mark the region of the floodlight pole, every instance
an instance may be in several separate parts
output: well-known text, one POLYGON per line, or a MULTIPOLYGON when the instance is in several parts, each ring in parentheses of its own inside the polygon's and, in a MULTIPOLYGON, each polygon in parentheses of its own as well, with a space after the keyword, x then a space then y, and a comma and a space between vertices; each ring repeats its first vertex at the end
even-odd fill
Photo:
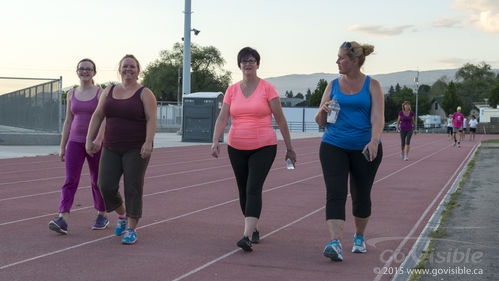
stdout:
POLYGON ((185 0, 184 21, 184 42, 183 51, 184 55, 183 60, 183 81, 182 79, 183 85, 182 104, 183 106, 184 96, 190 94, 190 81, 191 75, 190 71, 191 65, 191 33, 190 35, 191 29, 191 0, 185 0))

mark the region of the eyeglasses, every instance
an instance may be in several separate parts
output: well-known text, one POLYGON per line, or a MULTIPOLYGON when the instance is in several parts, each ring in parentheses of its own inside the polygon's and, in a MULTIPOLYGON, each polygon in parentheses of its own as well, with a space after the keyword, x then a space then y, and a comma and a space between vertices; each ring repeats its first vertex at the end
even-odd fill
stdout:
POLYGON ((242 59, 241 64, 255 64, 256 62, 256 60, 252 59, 248 59, 250 60, 243 60, 242 59))
POLYGON ((347 41, 346 41, 340 46, 343 47, 344 47, 353 52, 354 50, 354 49, 351 43, 347 41))
POLYGON ((90 72, 95 70, 92 68, 78 68, 77 70, 80 72, 84 72, 85 71, 90 72))

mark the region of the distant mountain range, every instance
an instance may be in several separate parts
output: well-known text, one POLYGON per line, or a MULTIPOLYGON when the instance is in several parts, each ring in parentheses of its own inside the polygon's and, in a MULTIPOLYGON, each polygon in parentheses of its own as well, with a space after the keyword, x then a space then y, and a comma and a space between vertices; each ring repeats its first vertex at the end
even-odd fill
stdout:
MULTIPOLYGON (((294 95, 301 92, 304 96, 309 88, 313 92, 315 89, 319 80, 324 79, 328 81, 332 80, 338 77, 338 74, 324 73, 316 73, 314 74, 295 74, 276 77, 264 78, 267 81, 273 84, 280 96, 284 97, 286 91, 292 90, 294 95)), ((395 86, 398 82, 401 87, 406 86, 410 88, 415 89, 414 79, 417 75, 417 71, 403 71, 386 74, 370 75, 375 79, 379 81, 382 86, 384 94, 386 94, 391 86, 395 86)), ((419 71, 419 85, 426 84, 431 86, 437 80, 445 76, 450 80, 455 80, 455 74, 459 69, 448 69, 444 70, 419 71)), ((499 74, 499 69, 493 69, 492 71, 499 74)))

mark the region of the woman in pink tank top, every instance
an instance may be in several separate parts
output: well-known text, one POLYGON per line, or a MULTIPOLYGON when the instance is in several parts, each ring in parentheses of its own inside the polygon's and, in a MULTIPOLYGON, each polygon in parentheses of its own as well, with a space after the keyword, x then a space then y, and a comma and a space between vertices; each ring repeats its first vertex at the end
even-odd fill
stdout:
POLYGON ((256 50, 246 47, 241 50, 238 55, 238 66, 241 70, 243 75, 242 81, 232 85, 227 89, 221 111, 216 121, 211 152, 213 157, 219 157, 219 140, 228 122, 229 117, 232 117, 232 125, 229 132, 228 141, 228 153, 238 186, 240 206, 245 219, 243 237, 236 245, 246 251, 252 251, 252 243, 259 243, 258 223, 262 206, 262 190, 265 179, 274 161, 277 150, 277 138, 272 123, 272 115, 273 115, 283 137, 287 149, 283 160, 288 160, 293 167, 296 160, 296 155, 293 148, 288 127, 281 106, 279 96, 273 85, 257 76, 260 60, 260 56, 256 50))
MULTIPOLYGON (((101 88, 94 85, 93 77, 96 75, 95 63, 89 59, 83 59, 77 65, 77 74, 80 79, 80 86, 68 92, 66 101, 67 105, 66 116, 62 133, 59 156, 61 161, 65 162, 66 170, 66 179, 64 184, 61 189, 61 194, 59 206, 59 217, 49 222, 49 229, 62 234, 67 234, 69 213, 72 206, 80 178, 83 165, 86 158, 89 168, 94 206, 98 213, 92 229, 105 229, 109 222, 105 215, 105 208, 103 199, 97 185, 100 152, 92 156, 86 153, 85 148, 86 135, 91 117, 97 106, 101 88)), ((100 147, 103 137, 103 125, 93 143, 100 147)))

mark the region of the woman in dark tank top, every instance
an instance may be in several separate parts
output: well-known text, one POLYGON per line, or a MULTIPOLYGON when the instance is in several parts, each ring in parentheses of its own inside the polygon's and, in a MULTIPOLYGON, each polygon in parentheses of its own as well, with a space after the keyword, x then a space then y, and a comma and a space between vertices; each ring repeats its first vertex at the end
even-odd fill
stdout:
POLYGON ((144 176, 153 148, 153 141, 156 130, 156 99, 151 91, 138 83, 138 78, 140 71, 140 65, 137 59, 132 55, 125 55, 119 63, 119 72, 121 76, 122 82, 105 89, 100 98, 99 104, 92 117, 86 140, 86 149, 89 154, 96 153, 96 148, 91 141, 103 119, 106 118, 106 127, 100 164, 98 184, 104 199, 107 212, 115 211, 118 215, 115 235, 120 236, 125 233, 121 241, 124 244, 133 244, 137 241, 136 226, 142 214, 142 203, 144 176), (124 188, 125 200, 124 204, 119 191, 119 181, 122 175, 124 176, 124 188))

